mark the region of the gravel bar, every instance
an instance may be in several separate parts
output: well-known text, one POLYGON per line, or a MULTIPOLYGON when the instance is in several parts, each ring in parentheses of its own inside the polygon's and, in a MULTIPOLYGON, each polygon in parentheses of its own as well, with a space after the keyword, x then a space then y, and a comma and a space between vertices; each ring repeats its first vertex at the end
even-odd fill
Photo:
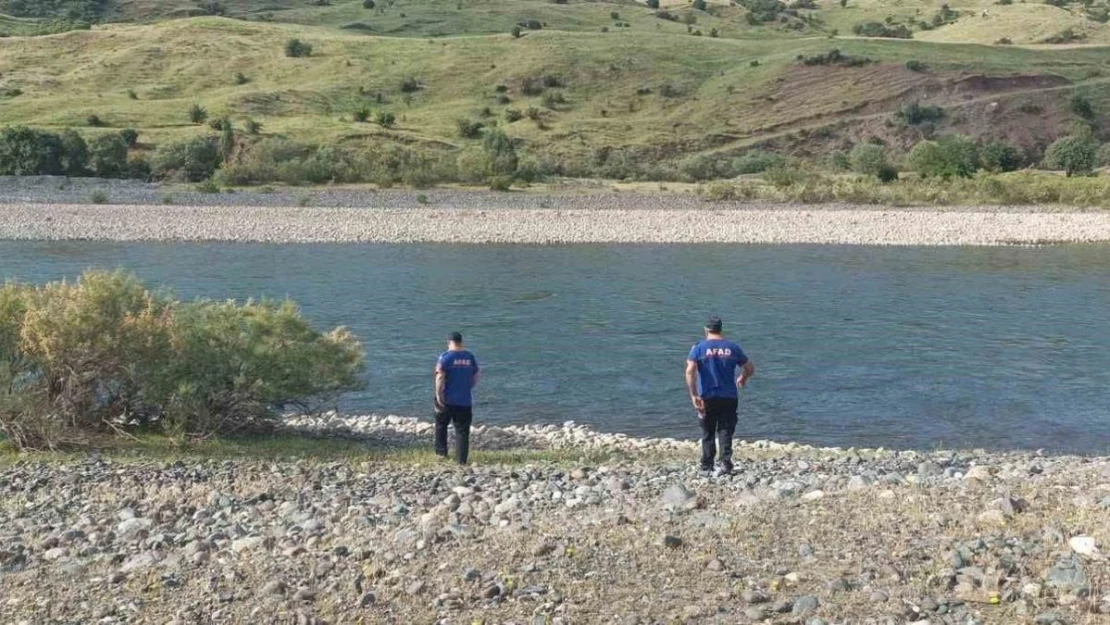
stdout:
POLYGON ((1004 245, 1110 241, 1110 213, 1070 212, 932 211, 928 210, 736 208, 709 205, 696 209, 619 210, 502 208, 480 209, 432 207, 406 208, 366 208, 40 204, 11 204, 0 211, 0 239, 21 240, 199 241, 299 243, 343 242, 360 243, 511 243, 534 244, 595 243, 825 243, 881 245, 1004 245))

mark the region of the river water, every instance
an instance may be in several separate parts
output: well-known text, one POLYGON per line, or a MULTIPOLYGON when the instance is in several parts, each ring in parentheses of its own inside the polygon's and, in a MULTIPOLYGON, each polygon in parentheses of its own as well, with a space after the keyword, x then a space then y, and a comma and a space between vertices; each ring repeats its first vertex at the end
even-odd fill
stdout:
POLYGON ((127 269, 186 298, 292 297, 319 326, 346 325, 364 340, 369 362, 367 390, 343 399, 344 411, 427 416, 430 409, 431 371, 448 331, 461 330, 486 373, 477 395, 476 420, 493 423, 576 421, 636 435, 693 437, 698 429, 681 381, 685 358, 707 315, 717 313, 758 366, 757 376, 742 393, 738 436, 846 446, 1023 448, 1098 453, 1110 451, 1110 246, 1065 246, 1034 248, 891 248, 841 246, 633 245, 523 246, 184 244, 0 241, 0 276, 36 282, 74 276, 89 267, 127 269))

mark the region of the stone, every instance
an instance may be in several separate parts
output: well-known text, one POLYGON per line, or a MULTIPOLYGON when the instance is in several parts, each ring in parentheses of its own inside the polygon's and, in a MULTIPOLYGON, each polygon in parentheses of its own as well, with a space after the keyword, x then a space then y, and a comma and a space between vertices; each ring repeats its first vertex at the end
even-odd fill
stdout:
POLYGON ((889 598, 885 592, 881 591, 873 591, 869 596, 869 600, 874 603, 882 603, 887 602, 889 598))
POLYGON ((418 580, 408 585, 405 589, 406 593, 410 595, 417 595, 423 592, 426 586, 425 582, 422 580, 418 580))
POLYGON ((491 584, 484 588, 481 593, 482 598, 488 600, 493 599, 501 595, 502 591, 501 587, 496 584, 491 584))
POLYGON ((1078 562, 1072 561, 1061 562, 1046 570, 1043 575, 1046 585, 1066 593, 1073 593, 1080 592, 1085 593, 1089 591, 1089 581, 1085 572, 1078 562))
POLYGON ((965 481, 981 484, 989 484, 992 480, 992 474, 989 468, 981 465, 977 465, 969 468, 964 477, 965 481))
POLYGON ((1070 622, 1067 617, 1057 612, 1047 612, 1036 615, 1034 618, 1034 625, 1066 625, 1070 622))
POLYGON ((788 599, 781 599, 774 602, 771 608, 772 611, 778 613, 784 613, 791 612, 793 607, 793 602, 788 599))
POLYGON ((147 552, 134 555, 124 563, 120 570, 125 573, 141 570, 152 567, 157 563, 157 558, 153 553, 147 552))
POLYGON ((760 607, 748 607, 743 612, 745 617, 753 621, 761 621, 765 618, 766 614, 764 609, 760 607))
POLYGON ((376 595, 372 592, 365 592, 361 597, 358 604, 360 608, 367 608, 373 605, 376 601, 376 595))
POLYGON ((1005 526, 1007 517, 1003 511, 996 509, 992 509, 980 513, 976 518, 977 523, 981 526, 1005 526))
POLYGON ((1023 585, 1021 589, 1022 595, 1031 598, 1039 598, 1044 588, 1039 584, 1031 582, 1023 585))
POLYGON ((825 494, 822 490, 815 490, 804 493, 801 497, 802 500, 807 501, 815 501, 823 498, 825 494))
POLYGON ((687 488, 681 483, 675 483, 668 487, 664 492, 662 496, 662 501, 665 508, 670 511, 686 511, 695 509, 699 507, 699 499, 695 493, 687 488))
POLYGON ((1083 535, 1071 537, 1068 542, 1069 547, 1076 553, 1094 559, 1101 559, 1102 555, 1096 545, 1094 538, 1083 535))
POLYGON ((262 591, 262 595, 277 596, 283 595, 286 591, 286 584, 280 580, 272 580, 263 587, 262 591))
POLYGON ((935 477, 943 475, 943 470, 937 463, 930 461, 926 461, 919 464, 917 468, 917 476, 920 478, 926 478, 935 477))
POLYGON ((145 518, 129 518, 120 522, 116 527, 116 532, 119 537, 125 539, 130 539, 150 529, 153 525, 153 520, 145 518))
POLYGON ((865 476, 859 475, 852 475, 847 482, 847 489, 852 491, 859 490, 866 488, 871 484, 871 479, 865 476))
POLYGON ((250 536, 232 541, 231 546, 231 550, 236 553, 240 553, 253 550, 262 547, 265 541, 264 537, 256 536, 250 536))
POLYGON ((804 595, 794 600, 791 612, 792 616, 804 616, 816 610, 819 605, 819 600, 816 596, 808 595, 804 595))
POLYGON ((662 537, 661 542, 663 546, 671 549, 675 549, 682 546, 683 542, 681 538, 673 535, 667 534, 662 537))
POLYGON ((56 547, 43 552, 43 559, 47 561, 56 561, 63 558, 68 554, 65 548, 56 547))
POLYGON ((301 587, 295 593, 293 599, 300 602, 306 602, 315 601, 316 593, 310 589, 301 587))
POLYGON ((711 571, 716 571, 718 572, 724 570, 724 566, 720 559, 716 558, 712 558, 707 564, 707 569, 711 571))
POLYGON ((761 592, 756 590, 746 589, 741 594, 741 598, 746 602, 750 604, 760 604, 768 602, 769 600, 768 596, 761 592))

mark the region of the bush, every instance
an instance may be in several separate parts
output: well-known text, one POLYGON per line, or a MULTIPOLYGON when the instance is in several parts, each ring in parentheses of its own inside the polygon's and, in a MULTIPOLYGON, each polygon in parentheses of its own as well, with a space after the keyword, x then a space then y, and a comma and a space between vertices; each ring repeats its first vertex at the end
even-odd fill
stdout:
POLYGON ((6 128, 0 132, 0 175, 21 176, 44 175, 61 175, 67 170, 64 162, 65 152, 62 139, 57 135, 20 126, 6 128))
POLYGON ((363 0, 363 8, 368 9, 373 9, 377 6, 375 0, 363 0))
POLYGON ((995 173, 1015 171, 1023 165, 1022 155, 1017 149, 1001 141, 995 141, 983 146, 980 155, 983 168, 990 172, 995 173))
POLYGON ((0 289, 0 431, 19 449, 52 449, 79 444, 112 432, 149 426, 179 437, 229 432, 266 423, 285 407, 309 408, 335 399, 342 392, 359 388, 364 365, 360 343, 340 327, 326 334, 313 330, 292 303, 181 302, 146 289, 135 277, 120 273, 88 272, 74 283, 56 282, 37 287, 9 283, 0 289))
POLYGON ((207 138, 195 138, 191 140, 176 142, 161 146, 154 154, 153 170, 156 175, 163 178, 187 182, 197 182, 210 178, 220 165, 222 159, 219 150, 213 141, 207 138))
POLYGON ((353 112, 352 116, 355 122, 364 123, 368 121, 371 115, 371 111, 369 107, 364 105, 357 109, 353 112))
POLYGON ((660 5, 659 0, 646 0, 646 6, 651 9, 658 9, 660 5))
POLYGON ((489 172, 491 176, 505 176, 510 177, 516 172, 518 165, 518 158, 513 141, 501 131, 495 129, 486 133, 482 142, 482 148, 489 160, 489 172))
POLYGON ((692 5, 693 9, 701 11, 707 11, 707 4, 706 0, 694 0, 692 5))
POLYGON ((890 167, 887 156, 885 147, 868 143, 856 145, 849 154, 850 169, 859 174, 878 177, 883 170, 890 167))
MULTIPOLYGON (((849 67, 856 67, 866 65, 874 61, 867 57, 854 57, 841 53, 839 49, 834 49, 825 53, 811 56, 805 56, 799 55, 798 59, 805 65, 809 66, 826 65, 839 65, 849 67)), ((758 65, 758 61, 753 61, 755 67, 758 65)))
POLYGON ((421 87, 419 81, 414 77, 408 76, 403 78, 400 87, 400 91, 403 93, 412 93, 418 91, 421 87))
POLYGON ((862 37, 895 38, 910 39, 913 35, 911 29, 903 24, 890 25, 880 22, 867 22, 858 24, 853 27, 853 33, 862 37))
POLYGON ((249 83, 249 79, 241 72, 237 72, 234 77, 234 81, 236 85, 244 85, 249 83))
POLYGON ((285 55, 288 57, 295 58, 309 57, 312 53, 312 46, 296 38, 294 38, 287 41, 284 48, 285 55))
POLYGON ((1069 100, 1069 109, 1076 115, 1085 120, 1092 121, 1096 116, 1095 111, 1090 101, 1086 98, 1079 94, 1073 94, 1069 100))
POLYGON ((262 123, 252 119, 249 119, 245 122, 244 127, 247 133, 251 135, 256 135, 260 133, 263 126, 262 123))
POLYGON ((192 123, 196 125, 201 125, 208 119, 208 112, 200 104, 194 104, 189 111, 189 118, 192 123))
POLYGON ((1110 166, 1110 142, 1102 145, 1098 151, 1097 162, 1100 167, 1106 167, 1110 166))
POLYGON ((894 182, 899 179, 899 174, 897 169, 893 165, 887 164, 879 168, 876 175, 880 182, 887 183, 894 182))
POLYGON ((520 26, 514 26, 511 31, 512 38, 520 38, 522 35, 522 30, 520 26))
POLYGON ((520 110, 514 109, 507 109, 505 112, 505 118, 508 123, 512 123, 518 121, 523 118, 524 114, 520 110))
POLYGON ((567 103, 565 96, 561 92, 553 91, 549 91, 543 94, 542 103, 544 107, 550 110, 558 110, 563 105, 567 103))
POLYGON ((379 111, 376 115, 376 121, 382 128, 392 128, 395 124, 396 119, 394 113, 387 111, 379 111))
POLYGON ((130 149, 136 147, 139 135, 138 131, 132 128, 127 128, 120 131, 119 135, 130 149))
POLYGON ((926 71, 927 67, 923 62, 915 60, 911 60, 906 62, 905 66, 908 70, 916 72, 922 72, 926 71))
POLYGON ((938 106, 932 106, 922 105, 915 101, 903 105, 895 115, 896 119, 901 123, 905 125, 917 125, 929 122, 935 122, 941 120, 944 116, 944 110, 938 106))
POLYGON ((754 149, 737 158, 733 159, 730 164, 730 171, 726 173, 729 177, 741 175, 761 173, 771 168, 784 166, 786 163, 785 159, 780 155, 757 149, 754 149))
POLYGON ((92 114, 87 117, 86 122, 88 126, 93 127, 99 127, 104 126, 104 123, 99 116, 95 114, 92 114))
POLYGON ((109 200, 108 194, 102 190, 96 190, 90 194, 89 198, 91 203, 100 205, 101 204, 107 204, 109 200))
POLYGON ((979 168, 979 157, 978 148, 971 138, 960 135, 948 135, 936 141, 923 141, 914 146, 909 155, 908 160, 911 167, 923 177, 937 177, 946 179, 956 177, 971 177, 979 168))
POLYGON ((63 173, 68 176, 81 176, 87 173, 86 169, 88 162, 88 146, 82 135, 68 128, 60 137, 61 151, 61 163, 63 173))
POLYGON ((1097 164, 1098 154, 1098 148, 1094 141, 1087 137, 1079 136, 1069 136, 1060 138, 1048 147, 1045 154, 1045 163, 1047 167, 1064 171, 1068 177, 1078 174, 1090 173, 1097 164))
POLYGON ((105 178, 120 178, 128 176, 128 144, 119 134, 98 136, 89 144, 89 164, 98 177, 105 178))
POLYGON ((473 121, 464 118, 456 119, 456 124, 458 136, 462 138, 471 139, 476 138, 480 136, 483 125, 481 122, 473 121))

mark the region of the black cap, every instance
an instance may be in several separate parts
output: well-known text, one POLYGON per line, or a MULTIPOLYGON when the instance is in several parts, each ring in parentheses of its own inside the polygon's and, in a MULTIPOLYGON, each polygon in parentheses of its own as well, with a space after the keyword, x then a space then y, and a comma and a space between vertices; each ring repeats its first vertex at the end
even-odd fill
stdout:
POLYGON ((705 329, 710 332, 719 333, 722 331, 723 324, 721 319, 717 316, 710 316, 707 321, 705 325, 705 329))
POLYGON ((457 332, 451 332, 448 337, 449 341, 456 343, 462 343, 463 339, 461 333, 457 332))

